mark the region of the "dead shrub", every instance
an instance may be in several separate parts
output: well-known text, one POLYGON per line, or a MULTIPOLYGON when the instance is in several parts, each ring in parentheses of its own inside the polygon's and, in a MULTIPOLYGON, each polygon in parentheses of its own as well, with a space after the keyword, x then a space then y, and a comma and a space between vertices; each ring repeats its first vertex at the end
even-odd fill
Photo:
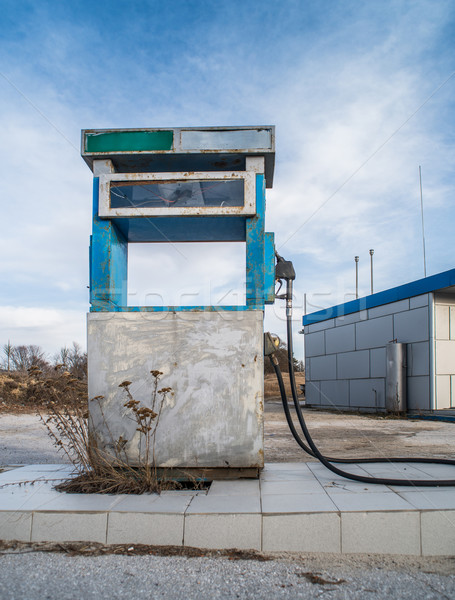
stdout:
MULTIPOLYGON (((169 475, 158 476, 155 458, 155 438, 160 419, 167 397, 174 393, 170 387, 159 388, 159 383, 162 373, 158 371, 151 371, 152 381, 150 406, 144 406, 132 396, 130 389, 131 381, 123 381, 118 386, 123 389, 125 399, 124 406, 127 410, 127 417, 135 421, 136 431, 140 431, 139 466, 131 466, 125 448, 130 440, 121 437, 111 440, 110 447, 114 449, 114 456, 99 447, 87 405, 83 406, 77 399, 77 394, 66 395, 66 402, 50 402, 47 406, 48 415, 39 414, 55 446, 66 455, 75 467, 76 476, 57 485, 56 490, 77 493, 120 493, 127 494, 158 493, 164 489, 177 489, 183 486, 169 475)), ((98 403, 107 431, 109 430, 102 408, 103 396, 97 396, 89 401, 98 403)), ((75 389, 77 382, 72 377, 68 381, 68 389, 75 389)))

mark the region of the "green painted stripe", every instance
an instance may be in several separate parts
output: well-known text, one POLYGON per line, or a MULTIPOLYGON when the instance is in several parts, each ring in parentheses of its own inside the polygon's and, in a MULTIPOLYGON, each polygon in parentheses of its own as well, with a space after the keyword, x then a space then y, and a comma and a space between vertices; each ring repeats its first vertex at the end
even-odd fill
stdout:
POLYGON ((92 153, 129 152, 171 150, 173 145, 173 130, 161 130, 159 131, 128 131, 97 133, 86 133, 85 152, 92 153))

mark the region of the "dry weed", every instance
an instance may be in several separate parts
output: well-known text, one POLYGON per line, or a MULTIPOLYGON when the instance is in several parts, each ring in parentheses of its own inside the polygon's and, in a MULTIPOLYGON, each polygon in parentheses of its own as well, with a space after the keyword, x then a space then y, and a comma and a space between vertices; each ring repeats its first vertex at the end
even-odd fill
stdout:
MULTIPOLYGON (((123 389, 125 397, 124 407, 128 410, 127 417, 135 421, 136 430, 140 432, 139 466, 131 466, 125 448, 129 441, 121 436, 117 440, 111 439, 114 456, 98 446, 88 407, 83 407, 77 399, 77 394, 69 393, 65 402, 48 402, 47 415, 39 414, 55 446, 67 456, 75 467, 76 476, 57 485, 56 490, 75 493, 118 493, 129 494, 158 493, 164 489, 177 489, 183 485, 173 480, 170 474, 158 476, 155 458, 155 438, 161 415, 167 396, 174 392, 168 386, 158 390, 162 372, 151 370, 152 381, 150 406, 142 406, 140 402, 135 400, 130 390, 131 381, 123 381, 118 386, 123 389)), ((109 430, 102 408, 103 396, 97 396, 90 401, 97 403, 108 432, 109 430)), ((69 380, 69 388, 74 390, 75 382, 69 380)))

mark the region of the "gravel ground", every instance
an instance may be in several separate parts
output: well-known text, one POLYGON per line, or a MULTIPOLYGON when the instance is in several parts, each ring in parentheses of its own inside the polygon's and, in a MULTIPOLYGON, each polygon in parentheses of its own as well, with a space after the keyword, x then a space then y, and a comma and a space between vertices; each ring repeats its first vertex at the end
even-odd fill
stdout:
POLYGON ((289 559, 280 558, 264 562, 253 560, 231 560, 227 558, 205 557, 119 556, 114 555, 87 557, 32 552, 20 555, 14 554, 0 555, 0 597, 4 600, 52 599, 66 600, 80 598, 102 600, 156 598, 165 598, 187 600, 204 598, 245 599, 318 598, 371 600, 396 598, 413 600, 450 599, 455 598, 454 560, 443 560, 372 557, 365 558, 312 555, 289 559))
MULTIPOLYGON (((404 419, 394 419, 364 415, 341 413, 332 413, 306 409, 305 416, 311 433, 322 452, 329 456, 360 457, 383 456, 409 456, 450 457, 455 455, 455 423, 404 419)), ((51 463, 68 462, 65 456, 55 449, 38 417, 32 413, 0 413, 0 465, 51 463)), ((299 448, 289 431, 280 402, 265 402, 265 462, 289 462, 313 460, 299 448)))

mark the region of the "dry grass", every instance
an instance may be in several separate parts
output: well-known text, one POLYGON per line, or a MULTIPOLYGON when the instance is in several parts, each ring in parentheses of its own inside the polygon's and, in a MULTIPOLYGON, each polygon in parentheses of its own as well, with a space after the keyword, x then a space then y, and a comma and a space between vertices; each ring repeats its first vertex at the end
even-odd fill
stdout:
MULTIPOLYGON (((280 397, 280 392, 276 376, 274 373, 265 375, 264 380, 264 395, 266 400, 268 399, 280 397)), ((304 373, 297 372, 295 375, 297 390, 298 394, 303 398, 303 394, 301 394, 300 389, 300 385, 305 383, 305 377, 304 373)), ((282 373, 283 378, 288 399, 292 399, 291 392, 289 377, 289 373, 282 373)))
MULTIPOLYGON (((144 406, 133 397, 129 388, 132 382, 124 381, 118 385, 123 389, 125 399, 124 406, 127 411, 127 417, 134 421, 140 434, 141 445, 139 453, 139 466, 131 466, 125 448, 129 441, 121 436, 117 439, 112 439, 110 445, 114 450, 114 455, 107 452, 97 444, 93 424, 86 404, 80 403, 74 381, 69 387, 64 400, 46 404, 47 414, 40 413, 40 417, 55 446, 68 457, 76 469, 76 476, 57 485, 56 490, 74 493, 102 493, 129 494, 158 493, 165 489, 178 489, 185 485, 172 479, 172 471, 158 475, 155 459, 155 437, 167 396, 174 394, 170 387, 158 389, 162 373, 158 371, 151 371, 152 380, 150 406, 144 406)), ((89 401, 97 403, 103 419, 102 403, 103 397, 98 396, 89 401)), ((198 481, 193 481, 194 487, 198 488, 198 481)), ((109 430, 105 419, 106 429, 109 430)))
POLYGON ((59 364, 54 369, 45 373, 35 366, 24 372, 0 373, 0 408, 5 411, 48 407, 46 406, 59 404, 63 406, 67 402, 67 398, 70 394, 72 403, 77 402, 82 406, 87 405, 87 385, 86 381, 74 377, 59 364))

